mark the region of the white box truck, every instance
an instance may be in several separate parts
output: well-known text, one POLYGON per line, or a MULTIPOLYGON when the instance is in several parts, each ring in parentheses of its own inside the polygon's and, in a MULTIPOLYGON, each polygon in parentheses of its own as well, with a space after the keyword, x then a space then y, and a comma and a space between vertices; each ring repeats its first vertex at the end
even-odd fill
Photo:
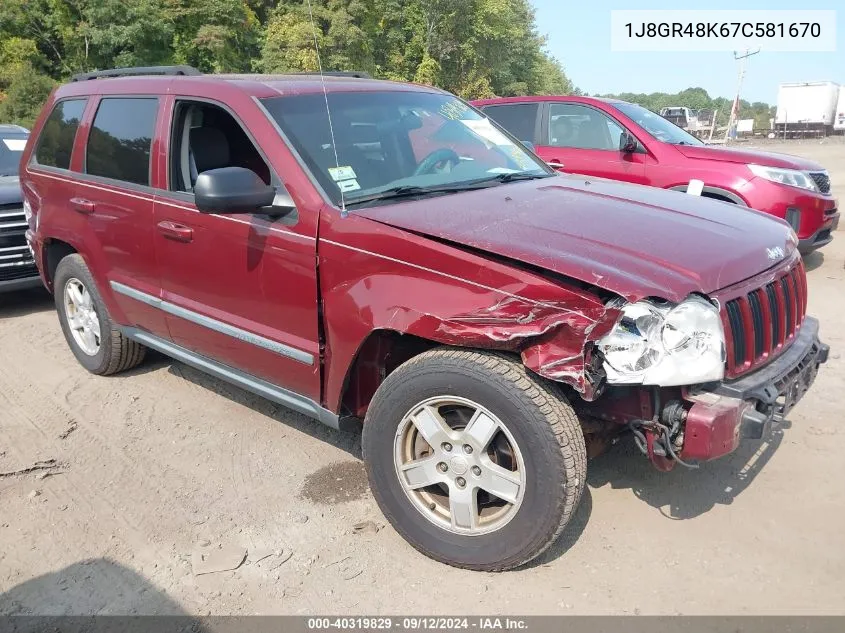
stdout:
POLYGON ((845 133, 845 86, 840 86, 839 92, 838 103, 836 107, 833 126, 835 132, 840 133, 845 133))
POLYGON ((786 83, 779 86, 775 130, 788 135, 797 135, 809 132, 820 134, 830 134, 833 130, 835 112, 840 93, 840 86, 834 82, 808 82, 804 83, 786 83))

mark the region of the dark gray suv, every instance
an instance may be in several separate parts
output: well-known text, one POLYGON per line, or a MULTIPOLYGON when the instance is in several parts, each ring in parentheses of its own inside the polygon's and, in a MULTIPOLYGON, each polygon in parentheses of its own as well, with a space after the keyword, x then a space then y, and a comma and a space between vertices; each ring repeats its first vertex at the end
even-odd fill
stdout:
POLYGON ((27 129, 20 126, 0 124, 0 292, 12 291, 41 285, 37 269, 25 237, 27 222, 18 174, 19 164, 29 133, 27 129))

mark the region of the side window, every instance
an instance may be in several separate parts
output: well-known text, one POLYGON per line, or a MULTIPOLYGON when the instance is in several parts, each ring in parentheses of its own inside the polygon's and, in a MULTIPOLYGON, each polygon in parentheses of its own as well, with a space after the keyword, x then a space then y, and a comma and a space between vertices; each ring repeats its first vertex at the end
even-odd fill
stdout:
POLYGON ((493 119, 519 140, 525 142, 535 142, 535 129, 540 103, 527 103, 523 104, 491 105, 483 109, 484 114, 493 119))
POLYGON ((197 176, 204 171, 224 167, 237 166, 252 170, 267 184, 271 184, 271 171, 252 141, 237 121, 223 108, 203 102, 177 101, 171 133, 169 164, 170 175, 169 186, 170 191, 192 192, 197 176))
POLYGON ((598 110, 590 107, 576 104, 551 104, 549 114, 549 145, 556 147, 618 151, 620 137, 624 130, 614 120, 598 110))
POLYGON ((83 114, 87 99, 75 99, 58 102, 54 107, 41 132, 35 154, 36 162, 40 165, 69 169, 75 136, 83 114))
POLYGON ((610 135, 611 145, 610 149, 615 150, 619 150, 620 138, 624 131, 622 127, 617 124, 613 119, 607 117, 606 120, 608 131, 610 135))
POLYGON ((103 98, 99 104, 89 135, 86 152, 86 164, 85 173, 147 186, 150 182, 150 161, 151 147, 158 107, 158 100, 154 98, 103 98))

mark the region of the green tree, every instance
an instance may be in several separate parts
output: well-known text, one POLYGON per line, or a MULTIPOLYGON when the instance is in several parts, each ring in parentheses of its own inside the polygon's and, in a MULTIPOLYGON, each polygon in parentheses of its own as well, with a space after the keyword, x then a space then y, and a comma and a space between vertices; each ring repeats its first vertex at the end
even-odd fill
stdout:
POLYGON ((413 80, 416 84, 437 85, 438 79, 440 72, 440 66, 436 60, 429 56, 425 56, 418 67, 413 80))
POLYGON ((531 0, 310 0, 290 0, 0 0, 0 95, 5 119, 28 120, 36 115, 35 101, 43 100, 54 83, 65 81, 74 73, 115 67, 181 63, 192 65, 205 72, 276 72, 317 70, 316 38, 324 70, 362 70, 380 78, 434 84, 467 98, 529 94, 563 94, 577 92, 558 61, 545 52, 545 40, 537 31, 531 0))
POLYGON ((191 65, 205 72, 248 72, 251 68, 251 60, 258 56, 261 27, 256 10, 245 0, 167 0, 167 13, 174 24, 173 47, 172 57, 174 62, 191 65))
MULTIPOLYGON (((659 112, 661 108, 673 106, 687 107, 693 109, 708 109, 717 114, 717 125, 727 126, 734 100, 721 97, 711 98, 704 88, 696 87, 686 89, 676 93, 664 93, 660 92, 648 94, 624 93, 600 95, 605 97, 616 98, 639 104, 655 112, 659 112)), ((762 102, 751 103, 741 99, 739 109, 739 118, 751 118, 755 120, 754 128, 769 128, 769 118, 774 116, 774 107, 762 102)))
POLYGON ((0 122, 11 122, 29 127, 37 116, 41 106, 54 85, 53 81, 41 71, 46 61, 38 49, 37 43, 33 40, 17 37, 9 37, 0 42, 0 122))
POLYGON ((359 0, 330 0, 324 3, 313 0, 311 12, 306 2, 294 2, 280 3, 269 17, 260 61, 256 66, 265 72, 304 71, 316 71, 318 67, 315 40, 318 46, 324 70, 352 70, 375 71, 370 39, 361 27, 366 18, 367 5, 359 0))

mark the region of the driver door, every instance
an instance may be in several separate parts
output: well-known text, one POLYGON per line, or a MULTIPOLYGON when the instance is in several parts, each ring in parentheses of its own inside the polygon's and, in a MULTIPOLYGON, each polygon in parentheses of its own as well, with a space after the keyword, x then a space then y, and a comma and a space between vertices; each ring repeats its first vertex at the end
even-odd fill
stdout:
MULTIPOLYGON (((162 299, 172 340, 179 346, 319 402, 320 396, 316 263, 316 222, 300 216, 301 209, 277 218, 256 214, 212 214, 198 212, 191 189, 199 172, 232 165, 250 169, 281 191, 283 182, 254 139, 268 137, 266 130, 251 130, 225 106, 203 100, 173 97, 168 101, 169 145, 161 169, 166 175, 155 201, 155 246, 162 283, 162 299)), ((238 111, 251 107, 249 102, 238 111)))
POLYGON ((562 164, 558 169, 567 173, 588 175, 647 185, 645 173, 646 154, 640 153, 625 154, 619 150, 619 141, 624 129, 617 121, 598 109, 587 105, 571 103, 549 103, 541 140, 536 149, 539 156, 548 163, 555 165, 562 164))

